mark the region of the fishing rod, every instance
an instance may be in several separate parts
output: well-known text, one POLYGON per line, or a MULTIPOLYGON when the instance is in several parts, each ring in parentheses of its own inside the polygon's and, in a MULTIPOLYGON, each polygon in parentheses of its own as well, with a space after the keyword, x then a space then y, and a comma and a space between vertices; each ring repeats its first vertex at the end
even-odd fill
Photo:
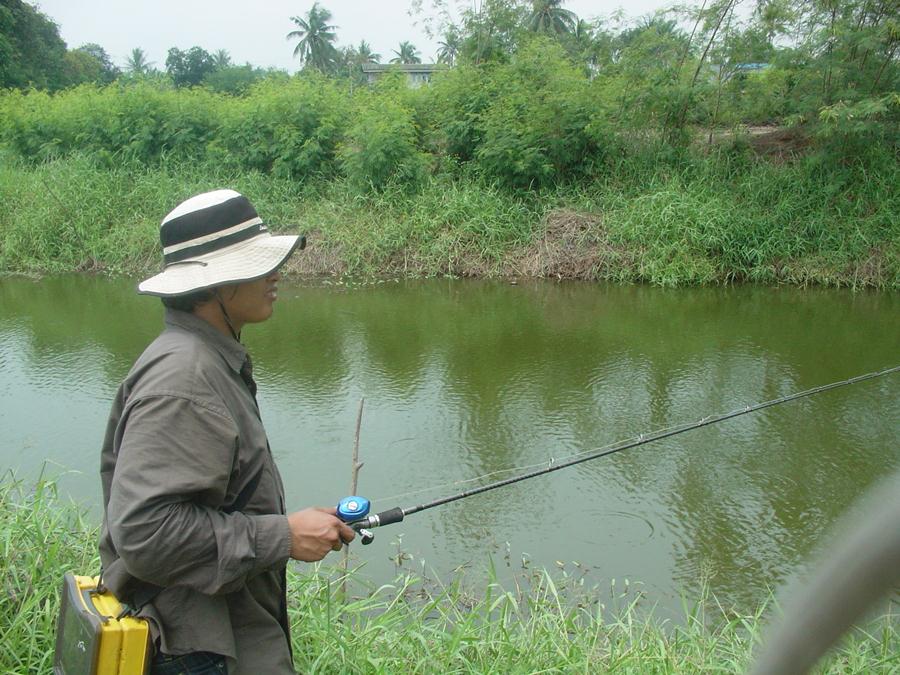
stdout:
POLYGON ((677 435, 685 432, 809 396, 894 373, 900 371, 900 365, 887 369, 858 376, 845 380, 835 382, 717 415, 706 417, 694 422, 671 427, 648 435, 642 434, 637 437, 606 447, 601 450, 554 464, 552 458, 549 466, 431 501, 427 503, 405 508, 395 507, 369 516, 370 500, 357 496, 344 497, 338 504, 337 515, 360 535, 362 545, 367 545, 375 539, 371 529, 403 521, 406 516, 539 476, 677 435))

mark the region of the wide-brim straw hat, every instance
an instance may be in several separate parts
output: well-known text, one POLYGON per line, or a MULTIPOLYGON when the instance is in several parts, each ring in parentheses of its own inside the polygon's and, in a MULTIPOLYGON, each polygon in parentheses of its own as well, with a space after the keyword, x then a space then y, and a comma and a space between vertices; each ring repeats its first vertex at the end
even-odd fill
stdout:
POLYGON ((163 219, 160 230, 164 259, 164 271, 139 283, 138 293, 166 297, 176 296, 224 285, 250 281, 267 276, 281 266, 297 248, 305 248, 305 237, 294 235, 272 235, 248 199, 234 190, 223 189, 197 195, 180 204, 163 219))

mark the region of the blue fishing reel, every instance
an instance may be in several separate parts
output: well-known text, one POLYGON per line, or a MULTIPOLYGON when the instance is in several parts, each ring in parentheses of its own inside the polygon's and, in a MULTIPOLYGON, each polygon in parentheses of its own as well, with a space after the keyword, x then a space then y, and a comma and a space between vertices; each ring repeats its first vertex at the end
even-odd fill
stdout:
POLYGON ((374 539, 374 534, 365 527, 369 522, 357 522, 364 521, 368 515, 370 510, 370 503, 368 499, 358 496, 349 496, 340 500, 336 509, 336 515, 343 521, 348 524, 359 533, 362 545, 369 545, 374 539))
POLYGON ((374 535, 369 529, 403 521, 406 514, 416 512, 416 509, 404 509, 397 507, 375 514, 369 515, 370 503, 368 499, 357 496, 349 496, 341 500, 336 508, 336 515, 360 535, 361 543, 365 545, 370 544, 374 539, 374 535))
POLYGON ((355 496, 349 496, 340 500, 337 506, 337 516, 343 521, 348 523, 365 518, 368 514, 370 510, 370 504, 369 500, 363 497, 355 496))

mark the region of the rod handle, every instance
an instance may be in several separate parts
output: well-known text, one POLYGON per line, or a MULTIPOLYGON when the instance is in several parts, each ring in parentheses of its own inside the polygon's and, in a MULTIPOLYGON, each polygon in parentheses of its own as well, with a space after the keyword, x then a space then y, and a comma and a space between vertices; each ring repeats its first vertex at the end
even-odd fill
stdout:
POLYGON ((377 521, 377 526, 383 526, 403 521, 404 517, 403 509, 399 507, 395 507, 386 511, 381 512, 374 516, 377 521))

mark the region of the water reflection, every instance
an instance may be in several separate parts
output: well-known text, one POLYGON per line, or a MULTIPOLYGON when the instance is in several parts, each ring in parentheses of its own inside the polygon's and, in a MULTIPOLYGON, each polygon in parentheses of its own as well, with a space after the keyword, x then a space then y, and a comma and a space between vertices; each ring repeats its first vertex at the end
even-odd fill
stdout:
MULTIPOLYGON (((430 281, 354 288, 284 284, 274 320, 247 329, 245 339, 255 357, 265 419, 287 484, 290 506, 334 502, 346 492, 358 401, 364 397, 361 491, 376 499, 376 509, 418 503, 472 486, 465 479, 512 468, 543 464, 636 435, 898 363, 900 318, 897 295, 751 288, 668 290, 576 284, 521 284, 430 281)), ((853 499, 900 461, 898 378, 893 376, 778 407, 424 513, 380 534, 375 546, 355 551, 374 577, 390 576, 391 540, 403 533, 403 547, 441 574, 470 559, 483 566, 485 552, 510 550, 514 560, 526 554, 535 566, 575 560, 591 568, 594 580, 627 577, 643 581, 653 600, 665 604, 706 577, 723 602, 751 602, 796 570, 824 530, 853 499)), ((96 459, 111 394, 134 359, 159 330, 161 311, 155 299, 135 297, 132 283, 74 276, 40 281, 0 280, 0 446, 5 465, 34 473, 45 459, 86 472, 64 482, 76 497, 97 502, 96 459)))

